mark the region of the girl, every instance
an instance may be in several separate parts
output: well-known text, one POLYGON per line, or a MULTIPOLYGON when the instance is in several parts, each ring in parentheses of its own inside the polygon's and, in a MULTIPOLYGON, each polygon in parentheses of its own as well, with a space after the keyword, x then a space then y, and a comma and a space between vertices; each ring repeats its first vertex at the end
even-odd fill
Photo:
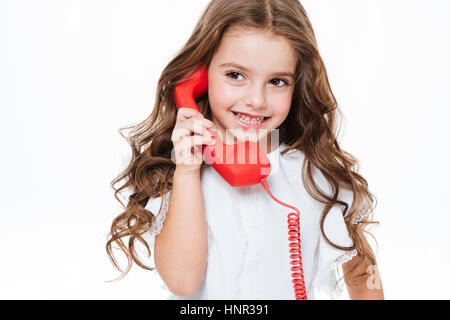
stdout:
POLYGON ((303 271, 308 299, 314 299, 318 292, 325 292, 331 298, 338 298, 342 289, 342 277, 338 277, 341 270, 351 299, 383 299, 383 293, 374 255, 364 235, 364 228, 373 221, 369 220, 369 213, 373 212, 375 197, 369 192, 367 181, 356 171, 357 160, 339 147, 335 133, 338 105, 330 88, 324 64, 319 54, 312 26, 302 5, 296 0, 213 0, 208 5, 187 43, 163 71, 158 83, 156 104, 148 119, 136 125, 128 140, 132 148, 133 156, 130 165, 112 182, 112 186, 124 179, 124 184, 115 190, 115 196, 125 189, 131 190, 128 203, 123 212, 113 220, 106 249, 113 265, 121 271, 111 249, 112 242, 117 243, 128 259, 128 266, 120 278, 127 274, 133 261, 143 269, 155 270, 173 299, 295 299, 290 269, 286 217, 291 211, 272 200, 261 186, 231 187, 203 158, 200 145, 214 143, 214 138, 230 144, 248 139, 258 143, 270 160, 272 171, 266 179, 273 193, 282 201, 300 209, 300 217, 303 271), (174 88, 201 64, 208 67, 208 94, 196 99, 201 112, 175 105, 174 88), (135 251, 139 243, 145 246, 149 256, 154 252, 155 268, 145 265, 135 251), (122 241, 128 236, 128 246, 122 241))

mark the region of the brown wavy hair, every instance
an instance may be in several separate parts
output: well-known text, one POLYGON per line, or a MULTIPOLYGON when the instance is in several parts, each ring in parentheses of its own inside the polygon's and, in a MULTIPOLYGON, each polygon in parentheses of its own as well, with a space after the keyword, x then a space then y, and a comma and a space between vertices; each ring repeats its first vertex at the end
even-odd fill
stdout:
MULTIPOLYGON (((320 225, 321 231, 328 243, 336 248, 349 251, 356 249, 360 259, 353 269, 345 275, 346 284, 366 274, 364 261, 376 265, 375 257, 364 235, 366 226, 375 222, 370 220, 374 209, 375 198, 368 189, 368 182, 357 172, 359 163, 355 157, 340 148, 335 130, 342 114, 330 87, 325 66, 319 53, 314 32, 306 12, 298 0, 212 0, 206 8, 187 42, 163 70, 158 82, 154 109, 146 119, 134 125, 122 128, 118 131, 131 145, 132 157, 126 169, 111 182, 115 197, 125 209, 112 222, 106 248, 108 256, 115 268, 122 272, 120 279, 128 273, 133 262, 142 268, 151 270, 155 268, 146 266, 138 256, 135 247, 138 241, 144 245, 150 258, 151 254, 149 246, 141 236, 150 229, 155 218, 145 207, 149 199, 161 196, 171 189, 175 167, 171 154, 173 147, 171 136, 176 122, 177 110, 174 100, 174 87, 200 64, 208 66, 220 43, 222 36, 231 27, 255 28, 285 37, 290 43, 298 56, 295 84, 291 107, 287 117, 278 129, 280 142, 290 146, 282 154, 293 149, 301 150, 305 157, 302 168, 303 183, 308 193, 315 199, 324 204, 320 225), (354 247, 343 247, 333 244, 324 233, 324 221, 332 206, 340 206, 354 247), (114 257, 111 246, 115 241, 128 259, 127 269, 123 273, 114 257), (313 167, 318 169, 331 186, 332 196, 321 190, 313 178, 313 167), (338 198, 340 187, 353 192, 352 206, 338 198), (369 214, 355 224, 351 223, 368 203, 369 214), (118 194, 128 190, 130 194, 126 207, 118 198, 118 194), (127 136, 122 134, 123 129, 133 129, 127 136), (119 188, 114 188, 118 182, 123 182, 119 188), (128 246, 122 241, 128 236, 128 246)), ((197 100, 201 112, 208 120, 212 117, 207 94, 197 100)))

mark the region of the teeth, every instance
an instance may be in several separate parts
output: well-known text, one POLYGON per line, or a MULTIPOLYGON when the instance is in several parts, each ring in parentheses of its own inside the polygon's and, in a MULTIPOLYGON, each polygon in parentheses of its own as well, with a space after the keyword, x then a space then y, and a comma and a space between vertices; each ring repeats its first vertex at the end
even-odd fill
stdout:
POLYGON ((265 117, 260 117, 252 118, 244 115, 240 113, 237 113, 236 115, 239 120, 245 123, 252 124, 259 124, 263 122, 264 118, 265 117))

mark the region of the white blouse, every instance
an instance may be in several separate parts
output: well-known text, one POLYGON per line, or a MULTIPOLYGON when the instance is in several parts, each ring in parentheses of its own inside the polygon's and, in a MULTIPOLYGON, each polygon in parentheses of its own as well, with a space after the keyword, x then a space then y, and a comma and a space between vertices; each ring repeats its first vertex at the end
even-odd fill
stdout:
MULTIPOLYGON (((168 299, 226 299, 247 300, 264 299, 287 300, 295 298, 290 268, 287 215, 295 211, 274 201, 261 185, 241 187, 232 187, 209 165, 205 163, 201 169, 201 183, 204 196, 205 214, 208 227, 208 250, 207 267, 204 279, 195 293, 189 297, 173 295, 155 270, 155 279, 166 293, 168 299)), ((326 298, 335 299, 339 298, 344 288, 343 280, 337 281, 342 275, 342 264, 351 259, 357 254, 356 250, 345 251, 334 248, 327 243, 320 231, 320 219, 324 205, 312 198, 307 192, 302 184, 301 171, 304 155, 300 150, 292 150, 282 156, 279 152, 288 146, 282 143, 278 148, 267 155, 271 164, 271 173, 266 179, 272 194, 279 200, 299 209, 303 266, 306 289, 308 299, 315 299, 322 293, 326 294, 326 298)), ((340 207, 334 206, 328 214, 324 224, 324 231, 333 243, 346 247, 354 245, 348 233, 340 207)), ((151 198, 145 208, 157 216, 155 222, 144 238, 154 253, 154 238, 161 230, 168 207, 170 191, 161 198, 151 198)), ((331 194, 331 188, 319 170, 313 167, 314 179, 322 190, 331 194)), ((338 198, 352 205, 352 192, 342 188, 338 198)), ((365 212, 359 216, 359 220, 366 216, 365 212)))

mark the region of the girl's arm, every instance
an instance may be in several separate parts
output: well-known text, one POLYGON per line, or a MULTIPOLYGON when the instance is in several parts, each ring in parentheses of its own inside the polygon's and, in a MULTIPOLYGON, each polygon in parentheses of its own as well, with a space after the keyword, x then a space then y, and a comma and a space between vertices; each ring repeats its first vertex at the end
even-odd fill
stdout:
MULTIPOLYGON (((384 294, 383 290, 380 275, 377 266, 372 264, 369 262, 364 264, 364 270, 370 273, 361 279, 358 278, 358 282, 360 281, 362 282, 359 286, 346 285, 347 287, 348 293, 351 300, 384 300, 384 294)), ((362 259, 357 255, 347 262, 342 265, 344 274, 348 274, 348 272, 362 259)))
POLYGON ((204 276, 206 271, 208 247, 208 235, 200 173, 203 160, 201 145, 213 143, 212 134, 207 131, 215 127, 213 122, 205 118, 199 111, 188 108, 178 108, 176 123, 171 137, 175 151, 176 167, 174 173, 169 205, 161 232, 155 237, 154 258, 156 269, 170 290, 175 294, 181 296, 190 296, 196 291, 204 276))
POLYGON ((155 253, 154 257, 155 265, 161 277, 172 292, 177 295, 184 296, 190 296, 195 292, 203 278, 206 270, 207 254, 208 247, 207 242, 207 226, 205 216, 203 193, 201 187, 200 173, 189 173, 179 170, 177 166, 174 175, 173 182, 168 211, 164 222, 164 226, 161 230, 160 234, 155 237, 155 253))
MULTIPOLYGON (((373 265, 370 261, 366 259, 363 263, 363 270, 367 272, 366 277, 358 278, 357 282, 359 283, 361 280, 361 284, 357 286, 346 284, 348 292, 350 299, 355 300, 384 300, 384 294, 382 286, 380 274, 377 265, 373 265)), ((343 264, 342 267, 344 274, 348 274, 361 259, 360 255, 356 255, 349 261, 343 264)), ((370 245, 367 240, 362 231, 359 231, 359 236, 365 243, 365 247, 370 248, 370 245)))

